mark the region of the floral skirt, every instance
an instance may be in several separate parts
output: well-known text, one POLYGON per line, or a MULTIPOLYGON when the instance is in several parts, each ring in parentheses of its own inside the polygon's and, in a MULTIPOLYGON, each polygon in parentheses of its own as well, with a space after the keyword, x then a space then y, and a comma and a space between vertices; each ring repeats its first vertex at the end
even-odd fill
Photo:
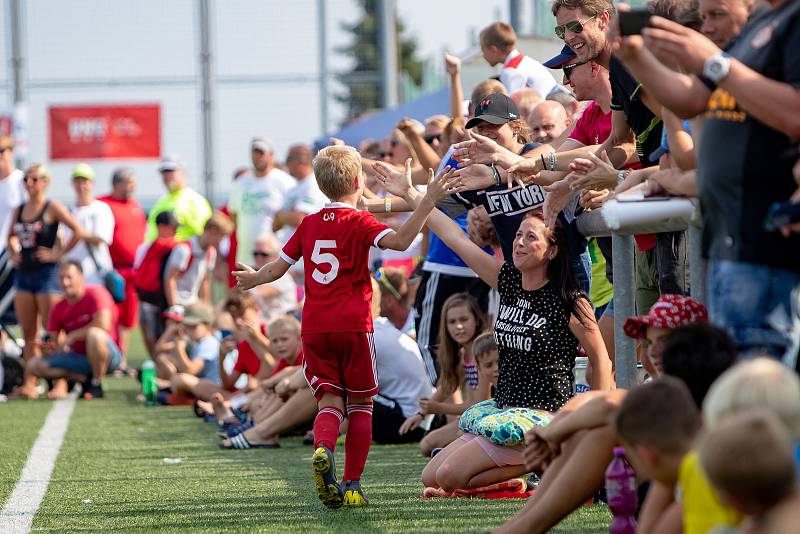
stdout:
POLYGON ((483 437, 496 445, 508 447, 523 444, 525 433, 535 427, 547 426, 553 417, 552 413, 545 410, 526 408, 499 408, 493 399, 474 404, 463 413, 459 421, 459 428, 464 432, 483 437))

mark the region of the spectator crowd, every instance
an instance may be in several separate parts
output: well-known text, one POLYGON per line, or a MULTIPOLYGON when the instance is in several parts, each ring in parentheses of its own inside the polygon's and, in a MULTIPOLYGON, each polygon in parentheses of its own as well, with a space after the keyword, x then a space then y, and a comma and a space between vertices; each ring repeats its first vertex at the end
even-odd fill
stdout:
POLYGON ((97 176, 88 164, 75 165, 71 178, 76 197, 68 207, 46 196, 53 177, 43 164, 15 170, 12 138, 0 138, 1 260, 14 266, 14 306, 23 341, 24 381, 10 396, 36 398, 47 381, 49 398, 64 398, 77 383, 84 398, 103 398, 105 376, 126 373, 131 332, 139 327, 157 371, 158 403, 189 406, 215 429, 223 449, 277 448, 283 435, 301 433, 314 448, 315 488, 326 507, 361 506, 368 502, 360 484, 370 444, 416 443, 429 461, 420 475, 424 498, 504 495, 509 486, 530 495, 524 507, 494 532, 545 532, 589 499, 604 500, 604 474, 620 445, 637 474, 639 532, 795 532, 798 520, 800 456, 800 224, 772 216, 800 203, 800 3, 789 0, 649 0, 647 26, 630 31, 627 7, 604 0, 554 0, 555 35, 565 43, 559 55, 539 61, 519 50, 512 27, 495 21, 480 32, 481 55, 499 74, 476 85, 465 101, 459 58, 443 55, 451 94, 449 115, 401 120, 387 136, 349 147, 336 138, 317 153, 308 145, 293 145, 281 163, 269 138, 256 136, 249 145, 251 164, 234 175, 227 204, 216 208, 190 186, 180 157, 166 156, 158 167, 166 191, 146 215, 135 199, 136 175, 124 167, 112 173, 110 194, 95 198, 97 176), (701 212, 705 266, 690 265, 686 230, 636 234, 634 268, 635 316, 625 318, 624 334, 635 341, 640 382, 625 390, 615 380, 614 280, 611 237, 582 236, 577 223, 583 213, 606 209, 609 201, 666 202, 675 197, 696 199, 701 212), (345 477, 339 484, 331 455, 340 434, 346 435, 345 477))

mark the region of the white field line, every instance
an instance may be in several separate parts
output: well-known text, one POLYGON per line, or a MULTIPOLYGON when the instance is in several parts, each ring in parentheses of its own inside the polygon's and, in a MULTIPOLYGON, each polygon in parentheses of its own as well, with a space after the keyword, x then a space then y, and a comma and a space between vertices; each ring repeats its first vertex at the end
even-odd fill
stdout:
POLYGON ((67 399, 55 401, 37 437, 21 475, 0 516, 0 532, 7 534, 26 534, 31 531, 32 522, 46 493, 52 472, 65 436, 77 397, 73 392, 67 399))

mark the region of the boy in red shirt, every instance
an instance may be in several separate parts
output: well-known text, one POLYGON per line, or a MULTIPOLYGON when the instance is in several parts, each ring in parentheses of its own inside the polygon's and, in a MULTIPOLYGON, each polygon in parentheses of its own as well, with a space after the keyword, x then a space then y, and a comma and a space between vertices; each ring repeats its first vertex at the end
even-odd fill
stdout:
MULTIPOLYGON (((368 503, 360 487, 360 479, 368 455, 372 429, 372 396, 378 393, 370 302, 372 290, 368 265, 368 254, 371 246, 402 251, 408 248, 437 202, 457 185, 458 179, 449 174, 432 179, 420 208, 395 232, 377 221, 371 213, 355 209, 362 196, 364 185, 360 156, 354 148, 346 146, 331 146, 320 151, 314 160, 314 171, 320 190, 333 201, 318 212, 305 217, 276 260, 267 264, 257 271, 243 264, 237 264, 239 271, 234 272, 240 288, 247 289, 279 279, 302 255, 304 259, 306 300, 301 334, 305 359, 304 370, 307 381, 318 402, 319 411, 314 422, 315 450, 312 461, 315 484, 321 501, 329 508, 364 506, 368 503), (345 411, 345 399, 349 423, 345 443, 345 466, 342 486, 336 480, 333 452, 345 411)), ((405 171, 410 174, 410 159, 405 171)))

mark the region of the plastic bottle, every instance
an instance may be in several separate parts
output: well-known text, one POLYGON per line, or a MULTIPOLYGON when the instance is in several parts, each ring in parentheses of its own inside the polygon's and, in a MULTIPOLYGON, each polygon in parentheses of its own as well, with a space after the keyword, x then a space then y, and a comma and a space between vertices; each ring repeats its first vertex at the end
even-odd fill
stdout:
POLYGON ((635 472, 624 456, 625 450, 621 447, 616 447, 613 451, 614 456, 605 473, 606 481, 606 493, 608 505, 612 512, 613 518, 609 530, 609 534, 635 534, 637 527, 635 516, 637 504, 637 486, 635 472))
POLYGON ((142 391, 145 397, 145 403, 148 405, 155 405, 158 389, 156 378, 156 370, 155 363, 149 359, 143 363, 142 368, 141 375, 142 391))

